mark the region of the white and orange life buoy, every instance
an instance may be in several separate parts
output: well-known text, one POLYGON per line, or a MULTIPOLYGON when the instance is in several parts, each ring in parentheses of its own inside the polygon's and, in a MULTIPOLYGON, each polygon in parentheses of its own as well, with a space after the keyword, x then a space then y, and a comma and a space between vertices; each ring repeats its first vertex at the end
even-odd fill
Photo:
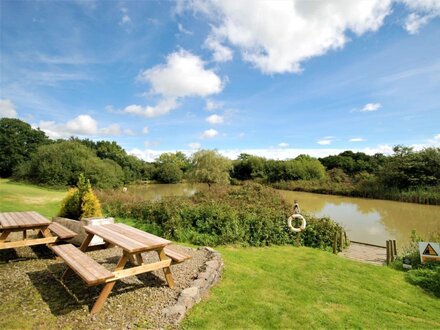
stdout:
POLYGON ((289 228, 294 232, 300 232, 306 229, 306 221, 304 217, 300 214, 292 214, 288 219, 287 223, 289 228), (299 228, 294 227, 292 224, 292 220, 294 219, 297 218, 301 219, 301 224, 299 228))

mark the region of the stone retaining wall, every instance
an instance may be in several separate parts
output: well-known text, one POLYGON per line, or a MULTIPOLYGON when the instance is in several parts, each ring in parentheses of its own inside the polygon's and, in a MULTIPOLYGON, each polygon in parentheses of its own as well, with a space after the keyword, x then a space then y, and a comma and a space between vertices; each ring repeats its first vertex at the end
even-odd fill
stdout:
POLYGON ((190 286, 182 291, 176 303, 162 310, 162 312, 172 323, 177 324, 185 317, 187 311, 194 305, 207 295, 211 287, 212 287, 219 281, 224 265, 220 253, 209 247, 202 248, 209 252, 208 258, 197 277, 191 284, 190 286))

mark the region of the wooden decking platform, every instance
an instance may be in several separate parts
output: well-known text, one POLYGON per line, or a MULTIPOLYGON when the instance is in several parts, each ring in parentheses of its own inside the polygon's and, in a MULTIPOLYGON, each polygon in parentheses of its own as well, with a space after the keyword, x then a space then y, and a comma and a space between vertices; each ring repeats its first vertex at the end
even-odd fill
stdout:
POLYGON ((386 248, 382 247, 364 244, 355 242, 351 242, 350 246, 342 252, 338 253, 342 256, 351 259, 376 265, 382 265, 386 264, 386 248))

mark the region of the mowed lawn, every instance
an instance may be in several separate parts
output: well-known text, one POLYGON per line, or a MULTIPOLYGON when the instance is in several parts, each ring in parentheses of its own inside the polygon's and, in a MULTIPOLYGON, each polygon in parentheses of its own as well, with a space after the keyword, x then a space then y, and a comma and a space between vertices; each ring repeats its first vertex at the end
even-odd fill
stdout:
POLYGON ((365 328, 372 329, 395 328, 418 328, 429 329, 440 328, 440 299, 426 293, 421 289, 406 282, 403 273, 390 268, 363 264, 359 262, 348 260, 330 253, 309 248, 297 248, 290 246, 263 248, 217 248, 222 253, 225 263, 225 269, 222 281, 213 289, 208 299, 195 307, 183 323, 184 329, 242 329, 365 328))
MULTIPOLYGON (((209 297, 193 308, 181 326, 185 329, 277 329, 300 328, 414 328, 430 329, 440 328, 440 299, 434 297, 421 289, 406 282, 404 273, 385 267, 372 266, 349 260, 315 249, 287 246, 279 247, 275 246, 266 248, 244 248, 218 247, 225 261, 225 268, 222 280, 212 291, 209 297)), ((0 212, 35 210, 48 217, 55 216, 66 190, 57 191, 23 184, 18 184, 0 178, 0 212)), ((14 315, 4 316, 7 324, 20 324, 26 321, 13 319, 14 315)), ((63 324, 64 328, 73 328, 76 324, 63 324)))
POLYGON ((61 190, 53 190, 36 186, 18 183, 5 179, 0 179, 0 212, 27 211, 36 211, 49 218, 55 216, 59 210, 61 202, 65 195, 66 195, 67 189, 61 190))

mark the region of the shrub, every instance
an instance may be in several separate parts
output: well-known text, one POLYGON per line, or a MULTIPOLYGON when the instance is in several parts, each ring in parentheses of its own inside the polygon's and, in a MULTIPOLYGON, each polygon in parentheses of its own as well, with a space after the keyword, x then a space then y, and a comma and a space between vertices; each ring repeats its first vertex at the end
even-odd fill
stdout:
MULTIPOLYGON (((241 186, 213 186, 210 190, 199 192, 191 197, 177 197, 167 198, 157 201, 146 201, 139 196, 111 191, 105 192, 100 194, 104 209, 110 216, 114 216, 133 219, 140 226, 156 228, 161 234, 170 239, 188 242, 199 245, 213 245, 236 244, 258 246, 294 244, 297 236, 287 228, 287 219, 290 214, 290 207, 276 190, 253 183, 246 183, 241 186)), ((303 245, 329 250, 332 246, 334 235, 344 229, 329 218, 318 219, 307 215, 308 228, 300 235, 303 245)))
POLYGON ((432 269, 417 269, 408 271, 406 275, 407 280, 412 284, 417 285, 423 288, 423 289, 432 293, 438 297, 440 297, 440 267, 432 269))
POLYGON ((61 208, 59 212, 58 216, 63 217, 74 219, 78 219, 94 217, 102 217, 102 213, 100 204, 91 187, 90 181, 85 179, 84 175, 82 173, 78 179, 77 187, 69 190, 67 195, 62 202, 61 208))
POLYGON ((177 183, 181 181, 183 174, 183 172, 177 164, 171 163, 166 163, 162 164, 159 164, 156 174, 156 178, 159 182, 166 183, 177 183))

